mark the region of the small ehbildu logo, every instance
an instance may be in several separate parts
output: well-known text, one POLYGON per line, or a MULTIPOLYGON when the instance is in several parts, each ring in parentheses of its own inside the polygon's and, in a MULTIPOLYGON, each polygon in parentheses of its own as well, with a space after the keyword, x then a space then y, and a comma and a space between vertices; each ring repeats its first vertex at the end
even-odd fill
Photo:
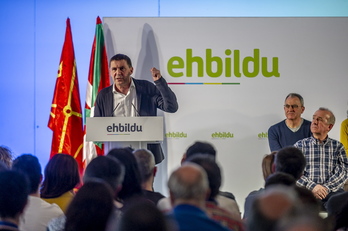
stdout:
POLYGON ((224 138, 222 139, 227 138, 233 138, 234 136, 234 134, 230 132, 216 132, 211 134, 212 138, 224 138))
POLYGON ((169 132, 165 134, 166 138, 187 138, 187 133, 181 132, 169 132))

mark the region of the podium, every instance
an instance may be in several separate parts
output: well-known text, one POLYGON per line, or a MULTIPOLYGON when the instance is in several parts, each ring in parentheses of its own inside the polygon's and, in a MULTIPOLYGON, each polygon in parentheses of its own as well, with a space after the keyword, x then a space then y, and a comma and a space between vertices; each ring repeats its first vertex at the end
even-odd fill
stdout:
POLYGON ((106 153, 113 148, 119 148, 130 147, 133 149, 141 149, 141 148, 150 150, 154 155, 156 164, 160 163, 165 158, 161 146, 160 141, 163 141, 164 134, 163 125, 163 117, 88 117, 86 120, 86 141, 103 142, 106 153))

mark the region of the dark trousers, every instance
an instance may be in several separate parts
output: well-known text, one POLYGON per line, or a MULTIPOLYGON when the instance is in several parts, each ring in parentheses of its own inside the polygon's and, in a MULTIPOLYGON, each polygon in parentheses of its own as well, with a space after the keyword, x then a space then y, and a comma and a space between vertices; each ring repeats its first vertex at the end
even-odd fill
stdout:
POLYGON ((321 206, 323 211, 327 211, 327 203, 329 199, 333 196, 341 193, 345 191, 342 189, 337 190, 339 191, 334 192, 330 192, 327 196, 327 197, 321 200, 319 200, 322 206, 321 206))

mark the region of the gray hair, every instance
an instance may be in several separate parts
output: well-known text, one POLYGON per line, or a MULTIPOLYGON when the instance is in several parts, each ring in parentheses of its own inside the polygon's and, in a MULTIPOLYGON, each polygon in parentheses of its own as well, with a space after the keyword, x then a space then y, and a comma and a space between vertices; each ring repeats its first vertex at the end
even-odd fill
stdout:
POLYGON ((153 169, 155 168, 155 161, 154 156, 152 152, 146 149, 140 149, 133 151, 133 153, 136 159, 143 184, 147 180, 148 180, 153 173, 153 169))
POLYGON ((330 124, 334 125, 335 123, 335 117, 332 111, 327 108, 323 107, 321 107, 317 110, 325 111, 329 112, 330 116, 327 123, 330 124))
POLYGON ((290 93, 286 96, 285 100, 289 98, 295 98, 295 97, 299 99, 302 106, 304 106, 304 100, 302 96, 300 94, 296 93, 290 93))

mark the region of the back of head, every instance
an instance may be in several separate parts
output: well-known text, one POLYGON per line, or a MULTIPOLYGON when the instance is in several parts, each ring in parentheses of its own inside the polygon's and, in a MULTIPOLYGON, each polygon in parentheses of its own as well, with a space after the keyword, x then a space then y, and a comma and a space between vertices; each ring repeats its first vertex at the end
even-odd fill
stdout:
POLYGON ((132 152, 132 149, 128 148, 114 148, 108 152, 107 156, 111 156, 117 159, 124 165, 125 169, 125 173, 121 191, 118 194, 119 198, 124 199, 132 197, 137 195, 141 195, 142 193, 141 183, 141 179, 137 163, 135 157, 132 152))
POLYGON ((0 161, 1 161, 9 168, 11 168, 12 164, 13 157, 12 152, 8 147, 4 146, 0 146, 0 161))
POLYGON ((29 194, 31 194, 36 193, 40 184, 41 178, 42 180, 41 167, 37 157, 30 154, 24 154, 14 159, 12 169, 20 172, 27 176, 27 177, 29 181, 29 194))
POLYGON ((207 176, 204 170, 199 166, 193 163, 186 163, 174 171, 170 176, 168 182, 168 186, 172 200, 176 201, 179 200, 183 201, 188 200, 201 201, 205 201, 206 194, 209 187, 208 182, 207 176))
POLYGON ((120 222, 119 231, 164 231, 168 230, 166 222, 164 215, 153 203, 147 202, 142 202, 134 205, 125 211, 121 218, 120 222))
POLYGON ((105 230, 107 222, 114 208, 113 203, 113 193, 109 185, 107 185, 104 181, 98 180, 87 182, 81 187, 71 202, 66 213, 66 218, 65 231, 86 231, 105 230))
POLYGON ((302 152, 302 151, 295 147, 286 147, 278 151, 277 155, 275 157, 275 168, 277 172, 282 172, 287 173, 291 175, 297 180, 301 177, 304 171, 306 164, 306 160, 302 152))
POLYGON ((264 192, 257 197, 253 203, 251 213, 247 220, 247 230, 254 230, 265 231, 274 230, 279 220, 284 216, 295 208, 298 202, 297 200, 297 196, 291 187, 279 185, 268 187, 264 192))
POLYGON ((189 147, 186 151, 186 159, 187 159, 196 154, 207 154, 212 155, 215 159, 216 155, 216 151, 213 145, 207 142, 196 141, 194 144, 189 147))
POLYGON ((278 153, 274 151, 269 154, 266 154, 263 158, 262 162, 262 166, 263 176, 266 181, 266 179, 267 177, 273 173, 273 165, 275 157, 275 155, 278 153))
POLYGON ((265 182, 265 188, 266 188, 272 185, 272 186, 277 185, 291 186, 295 186, 296 182, 295 178, 291 175, 286 173, 280 172, 275 172, 268 177, 265 182))
POLYGON ((28 184, 26 177, 22 174, 18 172, 14 171, 5 171, 0 173, 0 219, 9 218, 14 218, 23 212, 25 206, 27 202, 28 196, 29 191, 28 184))
POLYGON ((210 194, 209 199, 213 199, 218 195, 219 191, 222 181, 221 172, 220 168, 211 155, 205 155, 207 154, 203 155, 195 155, 188 159, 186 160, 189 162, 194 163, 200 166, 204 169, 207 174, 209 185, 210 190, 210 194))
POLYGON ((136 159, 143 184, 145 182, 152 176, 154 168, 155 168, 155 161, 154 156, 151 151, 144 149, 137 149, 139 150, 135 150, 133 153, 136 159))
POLYGON ((45 168, 44 173, 44 180, 42 184, 41 191, 41 198, 53 198, 58 197, 67 192, 73 190, 80 181, 80 179, 77 161, 71 156, 66 154, 55 154, 49 161, 45 168))
POLYGON ((314 213, 306 208, 297 208, 290 213, 286 214, 287 215, 281 218, 281 219, 278 223, 275 229, 275 231, 322 231, 332 230, 329 223, 324 221, 319 215, 318 213, 314 213))
POLYGON ((86 169, 84 175, 83 179, 84 183, 91 181, 93 181, 96 179, 100 179, 106 182, 112 189, 115 192, 122 183, 124 176, 124 171, 125 173, 124 166, 118 160, 112 157, 103 156, 99 156, 95 158, 88 164, 86 169))

